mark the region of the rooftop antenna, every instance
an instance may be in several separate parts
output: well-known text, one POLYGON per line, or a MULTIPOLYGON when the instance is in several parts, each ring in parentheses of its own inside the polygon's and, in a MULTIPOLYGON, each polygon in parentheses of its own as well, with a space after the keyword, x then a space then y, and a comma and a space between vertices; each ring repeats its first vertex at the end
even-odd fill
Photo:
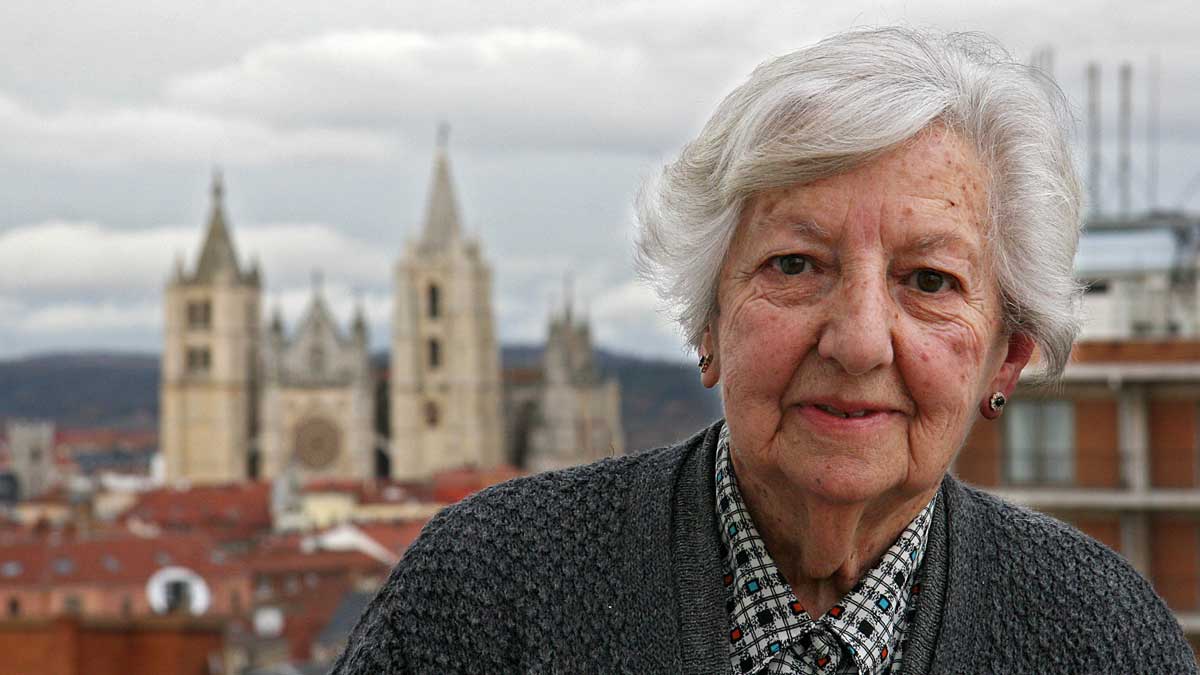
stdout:
POLYGON ((1098 63, 1092 62, 1087 65, 1088 97, 1088 148, 1089 154, 1088 187, 1090 210, 1093 217, 1099 216, 1102 210, 1100 186, 1102 169, 1100 141, 1101 133, 1100 106, 1100 67, 1098 63))
POLYGON ((1047 45, 1039 48, 1032 53, 1030 60, 1030 66, 1035 69, 1040 71, 1053 81, 1054 77, 1054 52, 1051 46, 1047 45))
POLYGON ((1124 218, 1130 214, 1131 189, 1131 166, 1130 159, 1132 134, 1131 115, 1132 100, 1131 96, 1132 82, 1132 65, 1128 62, 1123 62, 1119 69, 1119 75, 1118 160, 1118 177, 1119 211, 1124 218))
POLYGON ((1159 140, 1159 107, 1160 103, 1159 80, 1160 68, 1159 55, 1155 54, 1150 57, 1149 74, 1149 102, 1147 137, 1147 209, 1152 211, 1158 207, 1157 198, 1159 168, 1158 164, 1159 140))

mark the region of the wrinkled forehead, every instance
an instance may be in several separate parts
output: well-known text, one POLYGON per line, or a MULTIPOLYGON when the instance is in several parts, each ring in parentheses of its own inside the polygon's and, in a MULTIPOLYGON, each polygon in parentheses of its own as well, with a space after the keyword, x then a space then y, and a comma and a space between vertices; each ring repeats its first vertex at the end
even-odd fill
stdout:
POLYGON ((836 241, 859 233, 855 228, 874 228, 892 244, 908 247, 930 247, 953 240, 974 241, 982 256, 989 230, 988 173, 972 146, 957 134, 942 127, 934 127, 882 155, 846 172, 810 182, 763 190, 751 196, 743 208, 735 240, 736 246, 783 229, 807 238, 836 241))

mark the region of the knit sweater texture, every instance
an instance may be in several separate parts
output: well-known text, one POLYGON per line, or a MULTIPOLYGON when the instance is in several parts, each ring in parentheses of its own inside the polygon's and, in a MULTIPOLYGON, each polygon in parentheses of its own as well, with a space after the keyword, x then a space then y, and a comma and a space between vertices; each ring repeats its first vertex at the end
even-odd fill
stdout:
MULTIPOLYGON (((331 673, 335 675, 391 675, 401 673, 729 673, 728 630, 714 500, 713 467, 720 422, 679 445, 499 484, 440 512, 409 548, 359 622, 331 673)), ((1115 552, 1057 520, 1004 502, 946 476, 942 485, 919 578, 921 589, 905 655, 903 673, 1065 673, 1198 673, 1196 661, 1174 617, 1144 579, 1115 552)))

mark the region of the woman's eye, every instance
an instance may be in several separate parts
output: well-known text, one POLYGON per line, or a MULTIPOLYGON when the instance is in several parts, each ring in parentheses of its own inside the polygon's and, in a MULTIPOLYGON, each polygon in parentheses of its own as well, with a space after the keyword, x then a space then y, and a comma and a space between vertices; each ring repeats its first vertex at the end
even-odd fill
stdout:
POLYGON ((788 255, 776 256, 773 260, 774 266, 781 272, 786 275, 796 275, 810 270, 811 263, 808 258, 802 255, 794 254, 788 255))
POLYGON ((915 272, 912 277, 912 283, 921 291, 925 293, 934 294, 952 288, 954 283, 951 277, 945 274, 932 270, 926 269, 915 272))

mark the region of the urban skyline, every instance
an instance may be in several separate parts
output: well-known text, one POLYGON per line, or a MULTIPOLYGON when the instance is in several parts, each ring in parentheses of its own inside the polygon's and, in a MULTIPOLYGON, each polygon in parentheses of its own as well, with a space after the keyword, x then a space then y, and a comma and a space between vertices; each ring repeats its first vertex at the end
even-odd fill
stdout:
POLYGON ((1115 207, 1117 67, 1126 60, 1133 65, 1133 209, 1146 206, 1149 62, 1160 61, 1158 205, 1196 207, 1200 124, 1196 118, 1194 21, 1184 3, 1110 7, 1101 12, 1083 4, 866 3, 853 8, 745 7, 735 15, 720 5, 626 3, 596 7, 533 3, 482 12, 451 4, 420 14, 410 7, 358 2, 336 10, 266 9, 246 17, 231 7, 178 3, 152 12, 119 3, 91 20, 45 7, 6 8, 0 88, 0 309, 13 319, 0 329, 0 359, 56 349, 156 350, 161 343, 161 290, 177 257, 193 258, 199 245, 210 173, 221 166, 240 252, 266 269, 264 305, 281 307, 289 325, 303 312, 314 270, 322 271, 330 303, 343 322, 361 294, 377 351, 388 335, 389 282, 395 257, 419 230, 436 124, 450 122, 466 229, 480 237, 496 264, 496 308, 500 342, 541 342, 548 311, 561 300, 562 276, 571 273, 602 348, 680 359, 686 354, 674 329, 632 271, 632 199, 641 181, 697 129, 720 95, 763 59, 854 25, 898 23, 993 33, 1021 61, 1048 47, 1054 52, 1053 69, 1079 118, 1077 157, 1084 170, 1085 65, 1101 62, 1105 204, 1115 207))

